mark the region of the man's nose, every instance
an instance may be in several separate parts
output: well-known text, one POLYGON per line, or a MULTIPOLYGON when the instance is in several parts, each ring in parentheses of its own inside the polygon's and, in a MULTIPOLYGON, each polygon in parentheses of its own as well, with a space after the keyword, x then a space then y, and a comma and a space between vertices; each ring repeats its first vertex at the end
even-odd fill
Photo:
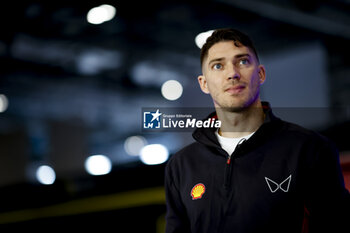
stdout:
POLYGON ((228 80, 233 80, 237 79, 238 80, 240 79, 240 75, 238 71, 237 71, 233 65, 230 67, 229 67, 227 75, 228 80))

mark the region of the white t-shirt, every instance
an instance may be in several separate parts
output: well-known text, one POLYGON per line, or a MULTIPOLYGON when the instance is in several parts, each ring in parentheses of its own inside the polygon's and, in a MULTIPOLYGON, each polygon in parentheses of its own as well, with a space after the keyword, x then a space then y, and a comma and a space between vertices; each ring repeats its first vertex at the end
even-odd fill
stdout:
POLYGON ((239 142, 244 138, 247 140, 256 132, 254 132, 246 136, 237 138, 232 138, 224 137, 220 135, 219 134, 217 129, 215 132, 215 133, 218 140, 222 148, 230 155, 232 154, 236 147, 239 142))

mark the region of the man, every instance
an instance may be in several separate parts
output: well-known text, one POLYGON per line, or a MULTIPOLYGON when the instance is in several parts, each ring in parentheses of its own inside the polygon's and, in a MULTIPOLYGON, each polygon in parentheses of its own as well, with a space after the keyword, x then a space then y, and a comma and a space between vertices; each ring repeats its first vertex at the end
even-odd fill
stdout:
POLYGON ((236 233, 275 232, 283 233, 296 232, 349 232, 349 228, 345 229, 343 224, 348 212, 349 194, 345 187, 339 163, 337 150, 331 142, 317 133, 275 117, 268 103, 260 100, 259 91, 266 78, 264 66, 260 64, 257 53, 249 37, 240 31, 233 29, 217 29, 207 40, 201 50, 201 64, 203 74, 197 78, 202 92, 211 95, 216 111, 207 117, 221 120, 221 129, 209 128, 197 128, 192 135, 196 141, 177 152, 168 162, 165 175, 166 201, 167 205, 166 226, 166 233, 219 233, 232 232, 236 233))

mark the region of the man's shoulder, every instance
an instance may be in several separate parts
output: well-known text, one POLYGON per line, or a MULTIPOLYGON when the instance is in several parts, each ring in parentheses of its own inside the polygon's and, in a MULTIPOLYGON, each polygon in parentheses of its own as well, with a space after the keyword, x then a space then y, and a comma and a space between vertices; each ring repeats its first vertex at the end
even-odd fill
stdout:
POLYGON ((204 146, 200 143, 196 141, 185 146, 180 149, 175 153, 172 156, 172 158, 177 159, 182 159, 187 158, 195 152, 199 150, 199 149, 203 147, 204 146))
POLYGON ((284 132, 287 134, 292 135, 302 140, 312 141, 316 143, 320 143, 322 144, 327 143, 331 143, 330 139, 321 133, 313 129, 309 128, 306 127, 299 124, 287 121, 283 121, 284 123, 284 132))
POLYGON ((173 154, 170 158, 168 162, 168 166, 171 166, 176 164, 180 165, 179 164, 187 163, 192 160, 196 160, 200 154, 201 153, 197 153, 203 149, 203 147, 205 146, 198 142, 193 142, 183 147, 173 154))

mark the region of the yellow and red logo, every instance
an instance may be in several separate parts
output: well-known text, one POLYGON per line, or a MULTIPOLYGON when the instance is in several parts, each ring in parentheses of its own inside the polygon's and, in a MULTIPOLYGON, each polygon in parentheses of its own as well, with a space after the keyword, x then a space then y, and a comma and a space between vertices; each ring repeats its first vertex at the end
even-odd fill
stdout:
POLYGON ((196 184, 192 189, 191 192, 192 200, 201 199, 203 195, 204 194, 206 189, 204 184, 200 183, 196 184))

